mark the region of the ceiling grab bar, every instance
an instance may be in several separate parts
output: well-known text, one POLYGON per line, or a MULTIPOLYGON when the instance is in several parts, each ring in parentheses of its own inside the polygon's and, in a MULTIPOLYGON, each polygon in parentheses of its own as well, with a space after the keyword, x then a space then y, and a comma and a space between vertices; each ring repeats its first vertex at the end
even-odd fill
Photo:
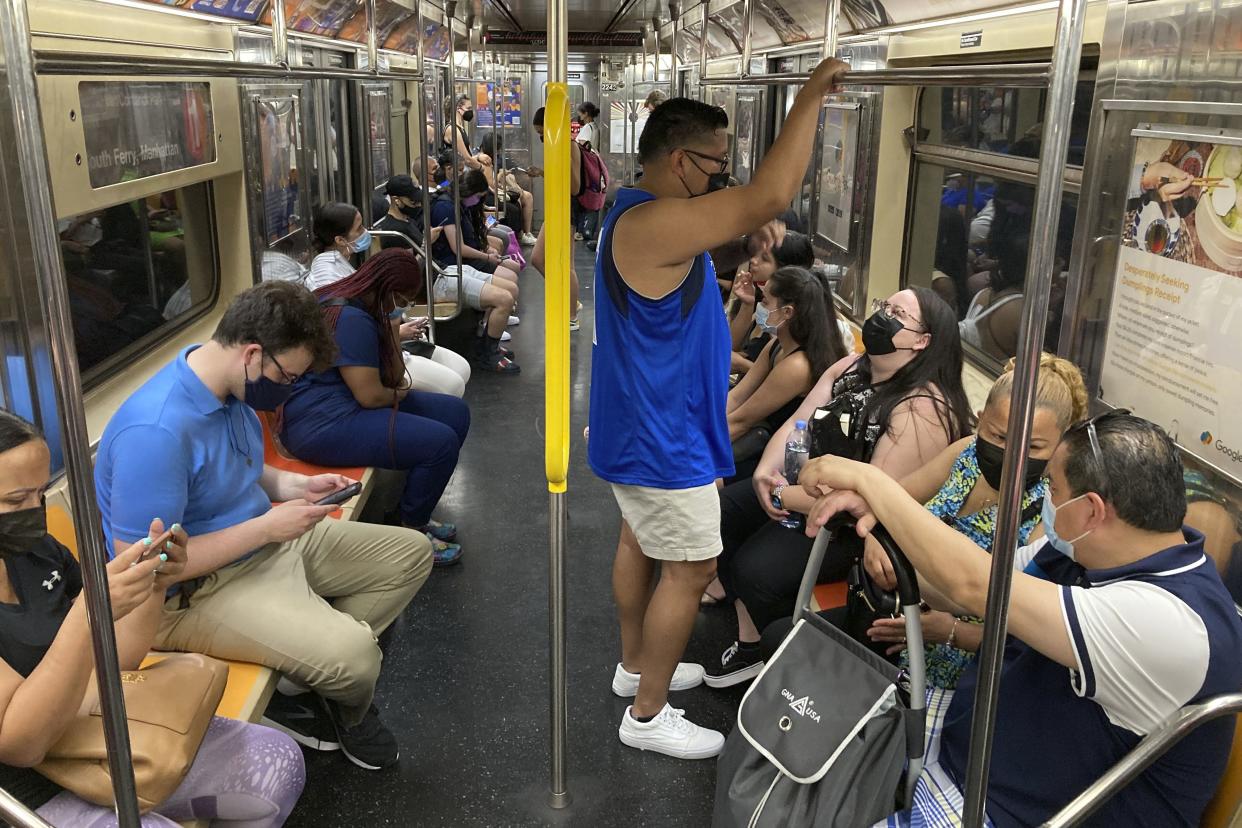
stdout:
POLYGON ((1047 318, 1069 140, 1081 52, 1087 0, 1059 0, 1053 55, 1049 70, 1048 110, 1044 119, 1031 244, 1025 279, 1023 314, 1008 429, 1009 445, 1015 448, 1005 454, 992 550, 992 564, 971 729, 970 753, 965 776, 964 824, 969 828, 983 828, 998 694, 1007 631, 1008 609, 1024 492, 1023 471, 1029 450, 1039 365, 1047 318))
POLYGON ((70 301, 51 197, 48 162, 35 75, 26 0, 0 1, 0 48, 15 139, 16 158, 29 235, 14 241, 23 248, 29 244, 33 278, 47 333, 68 487, 76 516, 74 527, 79 550, 104 736, 118 824, 124 828, 138 828, 140 818, 127 720, 106 569, 108 556, 95 493, 90 439, 87 429, 70 301))
MULTIPOLYGON (((975 85, 1010 87, 1045 87, 1049 85, 1050 62, 1031 63, 904 67, 873 70, 850 70, 844 73, 840 86, 942 86, 975 85)), ((805 83, 811 77, 809 72, 798 73, 717 76, 702 80, 703 86, 733 86, 784 85, 805 83)))

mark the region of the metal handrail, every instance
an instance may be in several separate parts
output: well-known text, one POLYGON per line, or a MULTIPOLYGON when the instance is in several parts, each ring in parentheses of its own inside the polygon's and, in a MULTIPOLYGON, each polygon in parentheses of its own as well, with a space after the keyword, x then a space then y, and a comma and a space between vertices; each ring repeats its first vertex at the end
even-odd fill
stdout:
MULTIPOLYGON (((428 317, 431 321, 429 325, 430 341, 435 344, 434 327, 435 323, 452 321, 459 316, 464 306, 464 279, 459 276, 457 280, 457 297, 454 311, 448 316, 440 317, 435 315, 435 306, 433 284, 429 279, 423 279, 426 292, 429 312, 428 317)), ((446 274, 429 256, 422 246, 401 231, 384 230, 373 227, 370 231, 371 236, 398 238, 409 245, 413 253, 423 258, 425 263, 430 261, 437 279, 447 275, 451 278, 452 274, 446 274)))
POLYGON ((1202 703, 1184 707, 1159 729, 1149 734, 1113 767, 1045 823, 1043 828, 1071 828, 1082 823, 1109 799, 1136 778, 1183 738, 1200 725, 1226 715, 1242 713, 1242 692, 1213 697, 1202 703))
POLYGON ((301 80, 329 79, 390 80, 421 80, 421 74, 416 70, 404 70, 398 67, 379 72, 367 70, 336 67, 298 67, 219 60, 146 56, 138 57, 60 51, 36 50, 34 68, 38 75, 185 75, 228 78, 275 78, 301 80))
POLYGON ((55 828, 35 812, 29 809, 11 794, 0 788, 0 820, 14 828, 55 828))
POLYGON ((1063 172, 1067 157, 1088 0, 1060 0, 1048 81, 1047 110, 1044 117, 1032 229, 1023 295, 1029 298, 1023 305, 1007 435, 1012 450, 1005 453, 992 547, 992 561, 971 728, 970 751, 966 770, 963 820, 967 828, 982 828, 986 821, 985 811, 996 716, 1007 630, 1010 596, 1025 487, 1023 476, 1033 423, 1039 368, 1051 294, 1056 235, 1060 221, 1063 190, 1063 172))
POLYGON ((0 42, 16 145, 16 164, 20 172, 20 186, 23 191, 29 231, 25 239, 32 250, 33 278, 46 327, 69 494, 75 508, 74 530, 78 545, 107 758, 118 824, 124 828, 138 828, 140 820, 129 735, 106 568, 109 559, 95 493, 91 445, 87 426, 68 289, 52 203, 46 138, 41 117, 34 57, 31 49, 26 0, 0 1, 0 42))
MULTIPOLYGON (((1043 87, 1048 85, 1050 64, 1046 62, 1032 63, 960 65, 893 68, 888 69, 847 71, 840 83, 849 86, 953 86, 965 84, 975 84, 1008 87, 1043 87)), ((780 85, 803 83, 809 80, 811 73, 795 73, 715 76, 711 77, 701 76, 701 86, 780 85)))

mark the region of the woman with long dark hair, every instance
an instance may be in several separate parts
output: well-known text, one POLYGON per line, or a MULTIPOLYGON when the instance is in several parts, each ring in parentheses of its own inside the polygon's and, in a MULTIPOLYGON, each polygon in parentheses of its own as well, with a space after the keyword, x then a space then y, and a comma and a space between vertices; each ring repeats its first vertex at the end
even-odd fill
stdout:
POLYGON ((503 143, 500 136, 495 136, 488 130, 480 140, 480 153, 490 159, 480 167, 494 193, 488 197, 490 207, 495 205, 494 195, 504 191, 508 200, 502 223, 521 232, 520 240, 521 244, 534 245, 536 236, 532 233, 534 197, 532 193, 522 188, 515 175, 503 166, 503 143))
POLYGON ((847 354, 839 333, 831 288, 825 277, 801 267, 783 267, 766 284, 761 302, 755 307, 755 323, 771 337, 756 359, 753 367, 729 393, 727 415, 738 478, 749 478, 770 434, 793 415, 818 378, 847 354))
MULTIPOLYGON (((723 551, 718 570, 727 597, 735 598, 739 621, 739 639, 726 649, 718 664, 707 665, 706 683, 721 688, 752 678, 763 667, 759 652, 760 631, 772 621, 790 615, 812 543, 800 528, 787 528, 780 522, 795 513, 806 515, 814 501, 783 475, 785 445, 798 420, 809 422, 818 408, 828 408, 824 429, 829 452, 876 465, 898 480, 926 464, 953 442, 969 434, 975 422, 961 381, 962 355, 955 311, 930 288, 913 287, 876 302, 876 309, 863 326, 864 356, 840 359, 820 379, 797 410, 771 438, 752 478, 727 485, 721 493, 723 551)), ((830 547, 818 576, 821 581, 841 580, 862 549, 860 540, 844 536, 830 547)))
POLYGON ((418 259, 405 250, 389 249, 371 258, 352 276, 316 291, 327 323, 333 332, 340 354, 330 370, 309 374, 297 385, 282 411, 281 440, 292 453, 306 461, 331 466, 371 466, 408 471, 400 506, 402 524, 427 534, 434 545, 436 565, 456 564, 461 555, 454 526, 433 521, 431 515, 456 467, 459 452, 469 430, 470 416, 467 404, 454 396, 412 390, 398 340, 399 312, 421 291, 424 271, 418 259))
POLYGON ((455 148, 463 169, 477 169, 491 159, 481 153, 475 154, 470 151, 468 139, 469 125, 474 120, 474 108, 469 95, 451 95, 445 98, 444 108, 447 124, 441 137, 441 146, 443 150, 451 152, 455 148))

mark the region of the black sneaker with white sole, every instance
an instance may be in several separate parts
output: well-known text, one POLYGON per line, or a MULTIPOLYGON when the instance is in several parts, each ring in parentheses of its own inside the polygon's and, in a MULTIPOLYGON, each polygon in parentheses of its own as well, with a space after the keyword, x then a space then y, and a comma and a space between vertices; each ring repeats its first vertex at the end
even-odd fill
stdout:
POLYGON ((274 693, 262 718, 261 723, 285 733, 301 744, 314 750, 333 751, 341 749, 333 724, 324 712, 319 698, 310 692, 293 695, 286 695, 279 693, 274 693))
POLYGON ((759 643, 749 644, 735 641, 720 657, 719 664, 707 665, 703 683, 713 688, 726 688, 753 679, 761 672, 764 666, 759 643))
POLYGON ((399 758, 399 748, 396 738, 380 719, 378 711, 374 704, 369 707, 361 722, 351 727, 346 727, 343 723, 338 704, 329 700, 324 700, 322 705, 335 730, 341 750, 352 763, 365 770, 379 770, 396 764, 399 758))

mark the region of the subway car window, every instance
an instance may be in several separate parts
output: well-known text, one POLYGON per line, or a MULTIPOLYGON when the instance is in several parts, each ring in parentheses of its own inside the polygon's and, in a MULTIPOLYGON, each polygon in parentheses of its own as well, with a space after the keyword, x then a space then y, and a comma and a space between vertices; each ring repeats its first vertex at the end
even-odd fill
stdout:
MULTIPOLYGON (((1048 90, 1036 88, 972 87, 928 87, 923 90, 919 111, 920 142, 925 142, 1033 158, 1037 157, 1048 90)), ((1077 83, 1067 163, 1082 166, 1095 83, 1094 77, 1077 83)))
MULTIPOLYGON (((961 335, 968 354, 995 371, 1016 354, 1023 304, 1023 291, 1034 207, 1033 185, 919 161, 916 168, 905 283, 932 288, 957 310, 961 335)), ((1043 348, 1055 353, 1058 340, 1078 197, 1068 194, 1063 199, 1056 246, 1053 283, 1043 348)))
POLYGON ((209 184, 198 184, 183 189, 153 194, 147 197, 60 219, 57 225, 68 288, 79 366, 88 387, 122 364, 124 359, 184 324, 210 304, 218 288, 218 281, 209 184))

